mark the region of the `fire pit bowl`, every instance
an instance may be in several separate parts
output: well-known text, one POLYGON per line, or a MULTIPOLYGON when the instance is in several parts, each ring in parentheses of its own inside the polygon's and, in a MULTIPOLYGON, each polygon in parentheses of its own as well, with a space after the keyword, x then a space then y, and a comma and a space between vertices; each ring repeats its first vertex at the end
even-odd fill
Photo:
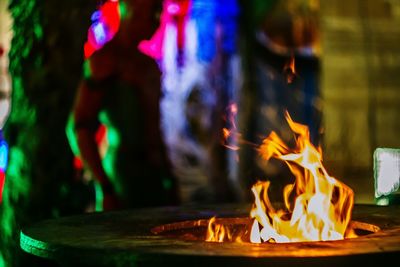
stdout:
POLYGON ((353 266, 365 262, 371 264, 381 264, 400 257, 400 206, 354 205, 352 223, 360 237, 336 241, 303 242, 274 244, 270 243, 257 244, 228 242, 220 243, 204 241, 208 220, 215 215, 220 222, 231 224, 234 228, 247 223, 250 205, 229 205, 184 207, 167 207, 85 214, 43 221, 21 230, 20 246, 24 252, 52 261, 62 266, 227 266, 353 266))

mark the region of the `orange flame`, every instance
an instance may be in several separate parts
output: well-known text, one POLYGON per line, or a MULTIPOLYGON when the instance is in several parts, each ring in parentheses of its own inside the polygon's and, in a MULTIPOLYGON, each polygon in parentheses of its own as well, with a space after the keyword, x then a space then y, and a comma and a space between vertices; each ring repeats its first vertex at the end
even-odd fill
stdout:
MULTIPOLYGON (((354 232, 349 225, 354 201, 354 195, 352 189, 329 175, 322 164, 322 158, 321 149, 316 147, 311 143, 307 126, 294 122, 286 112, 286 119, 295 136, 295 148, 289 148, 274 131, 265 139, 259 149, 260 154, 264 160, 276 158, 285 162, 295 177, 295 183, 286 185, 283 191, 285 209, 275 210, 268 197, 269 180, 265 182, 258 181, 252 188, 255 199, 250 215, 254 220, 250 232, 250 242, 254 243, 269 242, 295 242, 314 241, 337 240, 356 236, 354 232)), ((214 241, 223 242, 226 231, 223 225, 217 224, 214 217, 209 223, 207 241, 214 241)))
POLYGON ((242 230, 242 229, 238 230, 228 223, 225 225, 217 221, 216 217, 214 215, 209 221, 206 236, 206 241, 209 242, 232 242, 241 243, 243 242, 243 238, 248 233, 247 229, 242 230))
POLYGON ((206 241, 211 242, 223 242, 225 238, 225 236, 226 234, 229 240, 230 238, 230 233, 228 229, 223 225, 215 222, 216 218, 214 217, 212 217, 209 222, 208 227, 206 239, 206 241))
POLYGON ((234 144, 229 144, 228 140, 232 138, 235 140, 238 138, 238 134, 233 131, 228 129, 229 128, 223 128, 222 130, 223 140, 223 145, 227 148, 235 151, 239 150, 239 146, 234 144), (227 143, 228 144, 224 144, 226 141, 227 143))
POLYGON ((296 242, 303 241, 336 240, 342 239, 353 234, 348 227, 354 202, 354 194, 350 188, 329 175, 322 164, 322 156, 319 150, 312 145, 309 138, 309 131, 307 126, 293 122, 288 113, 286 113, 286 118, 292 131, 296 134, 296 147, 292 150, 273 132, 263 142, 260 148, 260 154, 266 161, 273 157, 284 161, 295 176, 295 183, 287 185, 284 190, 284 199, 286 210, 275 211, 271 204, 267 193, 269 182, 258 182, 253 186, 252 191, 255 197, 255 202, 250 214, 254 219, 254 224, 259 224, 262 230, 257 230, 253 224, 252 241, 296 242), (294 194, 294 203, 292 204, 289 198, 294 194))
POLYGON ((283 69, 286 76, 286 80, 288 84, 292 84, 295 79, 297 75, 295 67, 295 58, 296 57, 292 56, 291 57, 287 63, 285 65, 283 69))

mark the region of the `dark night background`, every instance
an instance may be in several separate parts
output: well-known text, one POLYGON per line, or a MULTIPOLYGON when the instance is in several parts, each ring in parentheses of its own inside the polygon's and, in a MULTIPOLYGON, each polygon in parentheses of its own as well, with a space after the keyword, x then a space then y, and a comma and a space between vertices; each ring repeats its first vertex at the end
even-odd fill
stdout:
MULTIPOLYGON (((0 210, 0 266, 18 266, 23 260, 18 249, 18 229, 39 220, 84 212, 82 203, 88 202, 89 187, 77 180, 73 165, 73 156, 65 131, 76 87, 82 71, 83 53, 82 49, 90 22, 90 16, 96 6, 96 0, 83 1, 79 0, 60 1, 50 0, 9 0, 8 9, 13 21, 12 28, 13 35, 9 52, 9 70, 12 77, 12 111, 4 129, 6 139, 10 147, 9 164, 6 183, 0 210)), ((319 107, 322 128, 321 141, 324 154, 324 162, 329 173, 354 189, 356 203, 374 203, 372 154, 377 147, 400 148, 400 104, 400 77, 398 73, 400 66, 399 32, 400 2, 392 0, 353 0, 347 1, 323 0, 320 9, 321 57, 312 64, 320 86, 320 102, 314 104, 319 107)), ((249 36, 252 24, 245 21, 243 27, 245 40, 241 44, 244 66, 245 81, 243 91, 244 102, 253 104, 257 97, 251 88, 257 87, 257 78, 253 73, 254 54, 259 52, 249 36)), ((239 177, 253 175, 253 152, 241 151, 242 160, 239 170, 239 177)), ((242 123, 247 122, 250 130, 256 131, 255 119, 247 113, 256 108, 249 104, 242 117, 242 123)), ((251 17, 250 1, 243 1, 245 18, 251 17)), ((6 20, 2 16, 0 23, 6 20)))

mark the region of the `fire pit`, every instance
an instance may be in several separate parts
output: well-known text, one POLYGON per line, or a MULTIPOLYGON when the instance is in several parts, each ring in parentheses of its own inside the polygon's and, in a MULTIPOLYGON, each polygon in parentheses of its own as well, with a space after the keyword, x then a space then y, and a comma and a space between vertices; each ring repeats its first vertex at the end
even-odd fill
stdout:
POLYGON ((284 201, 281 205, 272 205, 268 195, 269 181, 258 181, 251 189, 254 195, 254 202, 250 210, 250 206, 186 207, 165 208, 90 214, 41 222, 21 232, 21 249, 36 256, 55 260, 62 265, 73 266, 80 264, 92 266, 225 266, 311 265, 338 266, 359 264, 360 260, 378 264, 392 256, 400 257, 400 213, 397 206, 387 207, 360 205, 354 206, 353 191, 347 186, 329 175, 322 163, 321 151, 310 143, 308 128, 304 125, 294 122, 286 112, 288 124, 294 133, 295 147, 289 147, 273 131, 257 149, 263 159, 267 161, 272 157, 285 161, 296 180, 291 184, 286 185, 283 191, 284 201))
MULTIPOLYGON (((213 217, 212 219, 203 219, 171 223, 154 227, 151 232, 158 235, 163 235, 167 237, 184 240, 194 241, 222 242, 252 243, 250 240, 250 232, 249 230, 253 222, 250 218, 243 217, 223 218, 217 218, 213 217), (229 234, 231 240, 226 241, 220 240, 215 240, 205 237, 206 232, 208 236, 208 229, 210 224, 210 220, 212 220, 211 222, 224 227, 229 234)), ((377 225, 355 221, 351 221, 350 224, 351 228, 354 229, 358 236, 362 236, 378 232, 381 230, 377 225)))
POLYGON ((208 207, 170 207, 86 214, 43 221, 22 230, 20 243, 22 250, 39 257, 54 261, 63 266, 186 266, 305 266, 338 266, 359 264, 359 261, 378 264, 388 261, 390 257, 400 257, 400 217, 399 206, 354 205, 352 223, 359 237, 335 241, 304 242, 271 244, 267 243, 258 244, 229 242, 205 242, 208 220, 214 216, 219 220, 234 227, 239 227, 249 222, 248 213, 250 206, 233 204, 208 207))

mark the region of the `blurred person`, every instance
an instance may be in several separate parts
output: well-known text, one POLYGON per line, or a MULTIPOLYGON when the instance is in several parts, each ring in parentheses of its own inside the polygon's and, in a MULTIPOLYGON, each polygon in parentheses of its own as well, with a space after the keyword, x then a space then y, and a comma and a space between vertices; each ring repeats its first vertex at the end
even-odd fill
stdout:
POLYGON ((170 173, 170 163, 167 157, 160 131, 160 113, 159 108, 160 92, 160 71, 155 61, 140 52, 137 48, 139 41, 150 37, 154 32, 158 24, 157 15, 161 6, 160 0, 127 0, 123 1, 106 1, 100 9, 103 14, 95 13, 91 20, 95 20, 89 32, 89 42, 85 44, 85 54, 84 73, 78 87, 72 113, 73 117, 72 121, 80 157, 102 189, 104 210, 137 207, 171 205, 179 203, 179 197, 174 176, 170 173), (96 132, 102 124, 106 129, 106 147, 103 155, 100 154, 100 149, 96 139, 96 132), (90 38, 95 38, 95 42, 90 43, 90 38))

